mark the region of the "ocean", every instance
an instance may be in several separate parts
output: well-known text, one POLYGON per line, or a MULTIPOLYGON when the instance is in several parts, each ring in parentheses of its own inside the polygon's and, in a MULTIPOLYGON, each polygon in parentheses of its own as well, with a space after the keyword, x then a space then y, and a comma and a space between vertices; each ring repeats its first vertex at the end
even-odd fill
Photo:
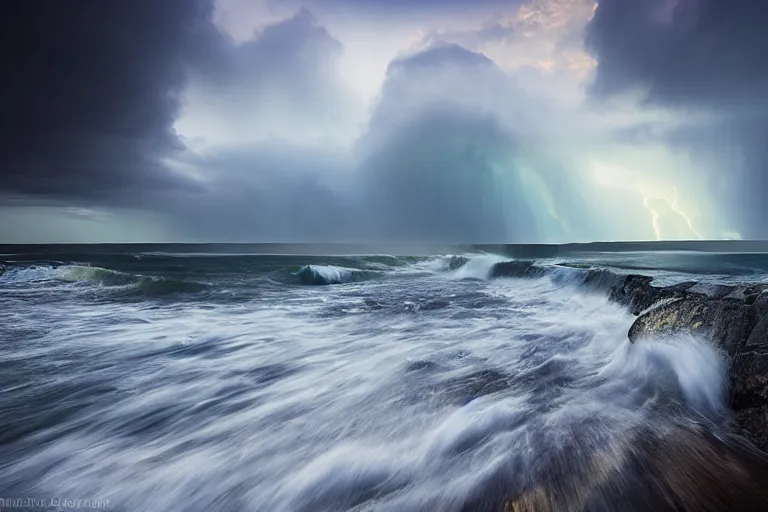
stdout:
POLYGON ((648 510, 645 456, 657 461, 669 432, 703 431, 702 438, 718 440, 729 423, 727 364, 716 346, 688 335, 631 344, 626 335, 635 317, 607 293, 618 275, 645 274, 666 285, 693 280, 704 283, 768 283, 768 254, 726 246, 611 244, 602 246, 392 248, 391 252, 343 246, 207 245, 2 246, 0 254, 0 500, 69 500, 72 509, 107 507, 115 511, 414 511, 523 510, 509 501, 555 488, 570 496, 567 506, 576 510, 648 510), (621 478, 606 478, 604 467, 620 468, 621 478), (536 271, 516 272, 522 259, 536 271), (622 465, 639 454, 641 462, 622 465))

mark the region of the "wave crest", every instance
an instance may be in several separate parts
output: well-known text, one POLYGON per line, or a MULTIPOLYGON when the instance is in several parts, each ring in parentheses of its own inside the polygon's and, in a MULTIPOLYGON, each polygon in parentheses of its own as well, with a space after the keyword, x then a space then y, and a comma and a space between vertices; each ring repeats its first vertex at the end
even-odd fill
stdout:
POLYGON ((96 288, 105 292, 122 296, 136 294, 147 297, 164 296, 168 295, 200 292, 208 288, 206 284, 197 282, 175 279, 159 276, 147 276, 118 271, 94 266, 72 265, 51 266, 45 265, 41 266, 11 268, 0 274, 0 282, 18 286, 47 284, 79 287, 89 289, 96 288))
POLYGON ((83 266, 66 266, 56 269, 56 279, 71 282, 93 282, 108 286, 118 286, 134 284, 140 281, 142 277, 131 274, 116 271, 99 267, 83 266))
POLYGON ((361 272, 360 270, 341 267, 321 265, 306 265, 299 270, 296 274, 302 284, 313 286, 319 286, 335 284, 341 284, 356 281, 361 272))

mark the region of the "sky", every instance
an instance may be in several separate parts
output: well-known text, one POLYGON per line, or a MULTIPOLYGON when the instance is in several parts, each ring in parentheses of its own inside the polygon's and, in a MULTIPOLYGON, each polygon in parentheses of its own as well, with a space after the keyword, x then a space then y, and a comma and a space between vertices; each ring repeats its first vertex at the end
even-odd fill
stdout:
POLYGON ((714 239, 768 239, 768 31, 768 4, 760 0, 197 0, 28 0, 9 3, 0 18, 3 69, 0 105, 5 128, 0 139, 0 243, 69 242, 291 242, 546 243, 627 240, 714 239))

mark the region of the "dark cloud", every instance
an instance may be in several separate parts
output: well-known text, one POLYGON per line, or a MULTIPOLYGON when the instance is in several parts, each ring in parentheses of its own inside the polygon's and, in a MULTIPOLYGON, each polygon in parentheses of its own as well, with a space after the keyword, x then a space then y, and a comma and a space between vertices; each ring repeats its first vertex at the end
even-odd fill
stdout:
POLYGON ((764 29, 768 14, 768 3, 756 0, 600 0, 599 5, 588 28, 587 45, 598 61, 593 91, 597 97, 609 97, 626 92, 640 91, 648 103, 676 110, 681 117, 696 112, 709 114, 707 118, 670 136, 669 141, 680 149, 687 151, 700 169, 700 179, 710 181, 718 203, 735 213, 744 236, 768 238, 768 228, 763 221, 768 213, 768 204, 764 199, 768 193, 768 34, 764 29))
POLYGON ((630 2, 621 0, 601 0, 588 29, 587 44, 598 60, 595 88, 600 93, 609 94, 640 87, 648 90, 649 100, 661 103, 695 105, 729 108, 739 106, 752 107, 757 100, 764 108, 768 83, 768 38, 764 25, 768 17, 768 4, 759 0, 638 0, 630 2))
POLYGON ((184 63, 194 61, 210 33, 211 2, 202 0, 141 0, 121 1, 75 0, 64 2, 49 0, 26 0, 4 4, 0 20, 2 91, 0 102, 4 128, 0 143, 1 190, 4 196, 72 197, 84 200, 126 200, 140 191, 191 187, 190 183, 168 171, 161 160, 178 149, 180 144, 172 128, 180 103, 180 96, 184 83, 184 63))
MULTIPOLYGON (((306 138, 309 130, 324 125, 341 126, 345 107, 350 103, 334 66, 343 48, 305 9, 289 19, 263 29, 250 40, 239 44, 212 26, 212 0, 138 0, 109 2, 82 0, 66 2, 34 1, 9 3, 0 19, 3 48, 3 93, 0 97, 5 129, 0 144, 0 195, 6 204, 91 204, 140 206, 153 209, 178 192, 192 198, 215 197, 220 190, 207 190, 211 181, 193 179, 172 169, 182 168, 172 162, 184 159, 186 142, 173 129, 188 99, 193 99, 197 121, 204 129, 218 128, 220 139, 296 134, 297 139, 306 138)), ((209 173, 200 158, 196 163, 204 176, 209 173)), ((208 164, 221 164, 222 155, 218 155, 208 164)), ((242 163, 242 155, 233 157, 233 165, 242 163)))
MULTIPOLYGON (((597 198, 582 171, 555 139, 569 132, 568 122, 546 103, 535 101, 489 58, 456 45, 437 46, 391 62, 381 94, 352 151, 336 150, 327 141, 354 132, 357 106, 336 68, 344 47, 306 10, 255 33, 249 41, 237 42, 214 28, 210 0, 33 2, 10 3, 0 21, 4 46, 4 94, 0 98, 6 128, 0 149, 2 205, 67 208, 75 207, 98 212, 135 209, 165 218, 176 238, 217 241, 351 241, 518 242, 621 238, 632 217, 648 211, 626 199, 597 198)), ((601 63, 596 91, 604 96, 649 83, 621 68, 618 79, 605 58, 601 63)), ((695 148, 717 138, 710 126, 700 132, 673 143, 695 148)), ((613 35, 595 20, 590 41, 597 56, 613 35)), ((680 105, 673 86, 651 88, 654 101, 680 105)), ((749 137, 732 138, 727 141, 757 148, 762 125, 758 118, 749 137)), ((624 138, 643 140, 657 136, 652 132, 626 132, 624 138)), ((728 110, 739 131, 747 121, 728 110)), ((698 92, 698 104, 706 104, 707 93, 698 92)))

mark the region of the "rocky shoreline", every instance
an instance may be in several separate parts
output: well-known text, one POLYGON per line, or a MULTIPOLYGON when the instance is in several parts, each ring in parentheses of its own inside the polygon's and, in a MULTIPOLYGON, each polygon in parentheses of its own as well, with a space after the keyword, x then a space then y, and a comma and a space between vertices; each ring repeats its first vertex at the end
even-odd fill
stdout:
POLYGON ((621 275, 605 269, 573 266, 557 266, 539 267, 534 262, 517 260, 495 264, 489 277, 536 277, 549 276, 554 279, 562 278, 576 285, 608 292, 610 299, 628 308, 637 318, 628 331, 628 340, 633 343, 646 337, 661 337, 687 333, 709 340, 724 353, 729 364, 730 402, 736 423, 736 430, 763 451, 768 452, 768 285, 726 285, 708 284, 692 281, 669 286, 654 286, 652 277, 638 274, 621 275))
POLYGON ((729 286, 725 285, 704 285, 694 282, 666 287, 653 287, 651 277, 629 274, 609 291, 613 300, 628 307, 638 317, 628 331, 630 343, 649 336, 660 337, 688 333, 708 339, 726 355, 729 363, 730 393, 730 404, 741 432, 763 451, 768 451, 768 285, 729 286))
MULTIPOLYGON (((717 433, 709 431, 705 425, 679 423, 664 431, 641 427, 631 433, 619 452, 601 450, 590 456, 579 468, 555 466, 548 468, 544 478, 505 501, 500 509, 506 512, 536 512, 562 510, 712 510, 768 510, 768 345, 768 285, 715 285, 692 281, 670 286, 653 286, 653 277, 634 274, 627 275, 587 266, 538 266, 534 262, 511 261, 496 264, 489 277, 549 277, 553 280, 607 293, 611 300, 624 306, 637 317, 626 334, 630 343, 642 342, 644 338, 658 339, 681 334, 690 334, 709 341, 723 353, 729 365, 730 405, 733 412, 732 429, 717 433)), ((465 510, 483 509, 471 506, 465 510)))

